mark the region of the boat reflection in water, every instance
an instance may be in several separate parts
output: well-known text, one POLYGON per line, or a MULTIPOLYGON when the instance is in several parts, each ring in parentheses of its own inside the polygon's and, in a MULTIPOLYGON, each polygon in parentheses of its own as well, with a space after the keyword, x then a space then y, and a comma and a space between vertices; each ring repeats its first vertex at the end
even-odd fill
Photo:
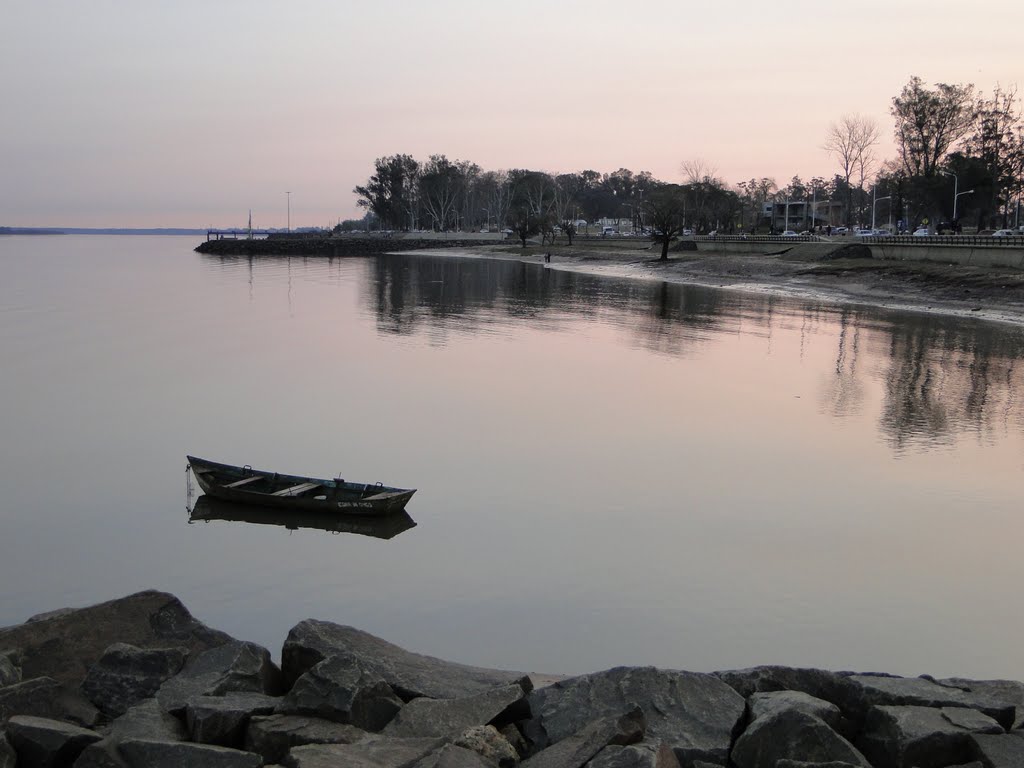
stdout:
POLYGON ((302 528, 317 529, 336 534, 348 533, 384 539, 390 539, 407 530, 416 526, 416 522, 404 511, 383 516, 361 516, 349 514, 332 514, 325 512, 305 512, 300 510, 284 511, 266 507, 226 501, 204 494, 197 498, 189 511, 189 524, 216 520, 280 526, 292 531, 302 528))

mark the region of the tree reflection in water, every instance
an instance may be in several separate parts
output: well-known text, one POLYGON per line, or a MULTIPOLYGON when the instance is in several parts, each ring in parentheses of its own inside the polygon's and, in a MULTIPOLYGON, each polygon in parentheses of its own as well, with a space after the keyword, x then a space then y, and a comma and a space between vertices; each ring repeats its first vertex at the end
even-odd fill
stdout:
POLYGON ((1022 428, 1024 416, 1013 393, 1023 385, 1018 362, 1024 352, 1024 336, 1019 329, 957 318, 896 312, 872 307, 838 305, 650 281, 612 279, 518 262, 413 255, 390 255, 376 259, 364 297, 375 313, 379 332, 408 335, 426 328, 441 345, 450 333, 472 334, 527 320, 536 328, 558 328, 565 320, 601 316, 626 330, 636 346, 659 354, 686 356, 724 334, 745 333, 764 337, 770 353, 774 331, 799 321, 801 359, 807 343, 820 343, 821 336, 834 336, 834 370, 821 384, 820 396, 825 412, 839 419, 861 414, 866 404, 865 387, 871 372, 859 370, 857 361, 865 345, 874 352, 884 349, 883 400, 878 419, 880 432, 898 453, 920 443, 945 443, 966 430, 982 435, 1022 428))

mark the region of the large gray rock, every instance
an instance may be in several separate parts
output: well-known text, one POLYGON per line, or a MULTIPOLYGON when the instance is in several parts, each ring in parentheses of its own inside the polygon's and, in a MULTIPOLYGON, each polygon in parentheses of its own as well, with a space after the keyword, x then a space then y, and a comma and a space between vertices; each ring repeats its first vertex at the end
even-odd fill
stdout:
POLYGON ((292 747, 310 744, 351 744, 367 736, 367 732, 350 724, 343 724, 319 718, 304 716, 275 714, 273 715, 252 717, 247 727, 245 739, 245 750, 261 754, 267 763, 279 762, 292 747))
POLYGON ((127 740, 120 745, 120 753, 131 768, 261 768, 263 761, 259 755, 223 747, 179 742, 166 742, 141 740, 127 740))
POLYGON ((520 673, 468 666, 410 652, 374 636, 351 627, 310 619, 299 623, 289 633, 282 651, 282 669, 288 686, 328 656, 342 654, 357 661, 361 670, 382 677, 405 702, 423 696, 433 698, 457 698, 471 695, 501 685, 519 682, 527 693, 532 686, 528 677, 520 673))
MULTIPOLYGON (((526 697, 520 685, 511 684, 460 699, 431 699, 423 697, 413 700, 404 706, 382 732, 386 735, 401 737, 424 736, 445 736, 460 733, 473 726, 482 726, 490 723, 515 704, 526 697)), ((529 711, 524 702, 523 708, 525 716, 529 711)))
POLYGON ((845 716, 857 721, 863 720, 867 707, 861 687, 845 676, 829 671, 812 668, 795 668, 773 665, 766 665, 751 668, 716 672, 717 676, 746 698, 757 692, 792 691, 801 692, 833 704, 838 707, 845 716))
POLYGON ((581 768, 603 749, 609 745, 626 746, 640 742, 644 739, 647 724, 642 709, 637 706, 620 716, 602 717, 588 724, 577 732, 544 749, 521 763, 522 768, 581 768))
POLYGON ((987 768, 1021 768, 1024 764, 1024 739, 1016 736, 1002 735, 971 734, 969 741, 971 754, 987 768))
MULTIPOLYGON (((586 764, 587 768, 680 768, 680 764, 671 748, 663 744, 657 749, 647 745, 618 746, 614 745, 605 748, 586 764)), ((713 768, 723 768, 719 765, 697 761, 692 764, 695 768, 699 766, 713 766, 713 768)))
POLYGON ((57 680, 70 689, 78 689, 90 668, 99 660, 105 650, 115 643, 122 642, 142 648, 181 647, 194 654, 232 640, 229 635, 212 629, 193 618, 177 598, 167 593, 147 591, 88 607, 67 611, 51 617, 0 630, 0 648, 16 649, 16 663, 20 665, 24 678, 49 677, 57 680))
POLYGON ((839 708, 833 704, 800 691, 776 691, 753 693, 748 700, 751 720, 785 710, 794 709, 817 717, 834 729, 841 732, 840 725, 842 718, 839 708))
POLYGON ((99 722, 100 716, 98 710, 76 691, 68 690, 54 679, 42 677, 26 680, 0 689, 0 722, 16 715, 26 715, 70 721, 88 728, 95 726, 99 722))
POLYGON ((271 660, 269 651, 253 642, 232 641, 218 647, 205 651, 190 659, 179 674, 163 683, 155 696, 165 710, 177 715, 182 714, 191 699, 203 696, 219 696, 235 692, 252 692, 278 696, 281 692, 280 672, 271 660))
POLYGON ((494 768, 495 763, 485 759, 473 751, 451 744, 447 744, 414 763, 410 768, 494 768))
POLYGON ((497 765, 501 768, 511 768, 519 762, 520 756, 515 748, 494 726, 486 725, 468 728, 454 739, 453 744, 458 747, 471 751, 482 758, 490 765, 497 765))
POLYGON ((737 740, 732 750, 731 759, 738 768, 776 768, 777 762, 784 759, 812 762, 825 762, 836 761, 849 763, 859 768, 872 768, 864 756, 848 741, 815 716, 795 709, 785 709, 760 718, 752 722, 737 740))
MULTIPOLYGON (((775 768, 857 768, 854 764, 843 761, 828 761, 824 762, 814 761, 806 761, 787 759, 782 759, 777 762, 775 768)), ((964 766, 960 768, 972 768, 969 766, 964 766)), ((975 768, 984 768, 979 765, 975 768)), ((950 768, 958 768, 955 766, 950 766, 950 768)))
POLYGON ((60 721, 30 716, 14 716, 6 724, 7 735, 17 755, 17 764, 23 768, 58 768, 72 765, 87 745, 100 741, 102 737, 98 733, 60 721))
POLYGON ((82 692, 101 712, 110 717, 117 717, 123 714, 132 706, 155 695, 162 683, 180 671, 185 660, 185 651, 177 648, 143 649, 124 643, 116 643, 105 650, 102 656, 89 670, 82 684, 82 692))
POLYGON ((345 654, 328 657, 311 668, 295 682, 276 710, 280 714, 304 714, 353 725, 369 731, 379 731, 389 723, 404 704, 384 679, 374 671, 364 671, 357 660, 345 654))
POLYGON ((165 712, 155 699, 150 699, 132 707, 123 715, 112 722, 108 730, 107 737, 116 743, 131 739, 144 739, 162 741, 186 741, 188 737, 184 724, 177 718, 165 712))
POLYGON ((20 682, 22 679, 21 669, 17 667, 7 655, 0 653, 0 688, 20 682))
POLYGON ((970 735, 976 733, 1003 734, 1003 729, 995 720, 977 711, 958 707, 940 708, 917 706, 876 706, 871 709, 865 723, 865 732, 856 744, 867 758, 879 768, 944 768, 952 764, 969 762, 972 758, 970 735))
POLYGON ((73 764, 73 768, 128 768, 128 764, 121 757, 115 744, 106 739, 88 745, 82 752, 73 764))
POLYGON ((394 766, 411 766, 444 746, 445 742, 441 739, 423 738, 397 739, 377 736, 368 738, 356 744, 312 744, 293 748, 281 764, 287 768, 377 768, 390 768, 394 766))
POLYGON ((547 743, 555 743, 575 733, 599 718, 619 715, 637 705, 643 710, 647 719, 646 742, 657 748, 662 742, 670 745, 683 765, 701 759, 725 764, 733 734, 745 713, 745 700, 716 676, 689 672, 660 670, 651 667, 635 668, 621 667, 601 672, 565 680, 532 692, 528 698, 534 718, 526 723, 525 732, 536 748, 544 748, 547 743))
POLYGON ((849 679, 862 687, 866 701, 871 705, 884 706, 917 706, 937 708, 948 707, 961 707, 975 709, 993 718, 1006 729, 1011 729, 1016 718, 1016 704, 984 692, 977 693, 943 685, 925 678, 909 678, 868 675, 854 675, 849 679))
POLYGON ((245 693, 230 693, 223 696, 208 696, 192 698, 186 709, 186 721, 191 740, 198 743, 216 745, 241 749, 244 744, 246 728, 251 717, 255 715, 270 715, 280 700, 260 693, 247 692, 245 693))
POLYGON ((1000 701, 1008 705, 1014 706, 1016 712, 1012 728, 1017 729, 1024 728, 1024 683, 1010 680, 973 680, 962 678, 948 678, 935 681, 940 685, 957 688, 965 692, 984 697, 993 701, 1000 701))

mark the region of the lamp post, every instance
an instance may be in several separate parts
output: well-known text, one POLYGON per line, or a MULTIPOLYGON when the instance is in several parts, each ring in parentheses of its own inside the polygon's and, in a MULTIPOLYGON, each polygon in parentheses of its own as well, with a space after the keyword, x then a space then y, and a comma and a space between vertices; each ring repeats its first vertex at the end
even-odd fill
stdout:
POLYGON ((953 215, 954 223, 957 219, 957 199, 961 196, 972 194, 976 191, 972 189, 967 191, 955 194, 954 201, 954 211, 953 215))
POLYGON ((957 219, 957 200, 959 196, 958 191, 958 177, 955 173, 947 171, 940 171, 941 175, 952 176, 954 179, 954 202, 952 218, 954 226, 955 226, 957 219))
POLYGON ((485 213, 487 216, 486 225, 489 233, 490 229, 490 216, 489 209, 485 207, 482 207, 482 209, 485 213))
POLYGON ((287 232, 291 233, 290 232, 290 198, 291 192, 286 190, 287 202, 287 232))
POLYGON ((873 187, 872 219, 872 231, 874 232, 876 225, 876 208, 877 202, 881 201, 890 200, 892 196, 887 196, 880 198, 875 197, 876 189, 877 188, 873 187))

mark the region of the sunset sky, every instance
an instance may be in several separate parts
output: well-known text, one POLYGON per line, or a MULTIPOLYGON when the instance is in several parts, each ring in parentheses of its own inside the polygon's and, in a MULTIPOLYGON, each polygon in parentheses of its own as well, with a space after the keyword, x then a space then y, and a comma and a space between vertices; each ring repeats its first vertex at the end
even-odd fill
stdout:
POLYGON ((838 166, 821 147, 829 124, 848 112, 871 116, 883 130, 879 155, 894 156, 890 102, 913 74, 927 82, 974 83, 980 90, 1024 86, 1024 1, 988 0, 975 6, 948 0, 862 0, 858 3, 644 0, 621 2, 560 0, 398 2, 216 0, 63 2, 41 0, 5 4, 0 52, 0 226, 198 227, 243 225, 251 208, 256 227, 284 227, 290 190, 292 226, 328 225, 359 214, 352 188, 369 177, 376 157, 397 153, 471 160, 489 170, 522 167, 552 171, 643 169, 666 181, 680 181, 680 161, 701 158, 729 184, 753 177, 832 176, 838 166))

